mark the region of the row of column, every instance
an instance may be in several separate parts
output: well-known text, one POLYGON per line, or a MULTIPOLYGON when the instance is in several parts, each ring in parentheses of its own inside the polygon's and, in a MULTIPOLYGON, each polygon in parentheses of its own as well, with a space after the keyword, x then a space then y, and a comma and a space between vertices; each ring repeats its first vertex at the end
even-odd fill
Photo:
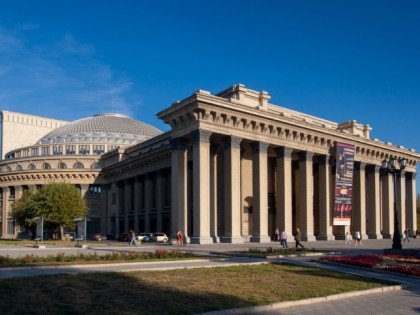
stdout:
MULTIPOLYGON (((157 170, 154 176, 150 173, 121 181, 111 185, 105 195, 107 200, 106 204, 108 205, 107 226, 103 230, 109 230, 117 235, 123 233, 127 233, 132 227, 138 232, 150 232, 163 231, 163 222, 162 218, 165 206, 170 206, 164 204, 167 198, 164 194, 163 170, 157 170), (152 214, 156 216, 156 226, 152 228, 150 218, 152 214), (140 226, 139 216, 144 219, 144 223, 140 226), (120 221, 124 222, 123 227, 120 226, 120 221)), ((170 191, 166 191, 165 194, 170 194, 170 191)))
MULTIPOLYGON (((192 134, 193 186, 193 231, 188 231, 187 139, 176 138, 171 141, 172 149, 172 232, 180 229, 191 238, 192 243, 206 244, 217 241, 217 186, 214 156, 211 154, 210 141, 211 132, 204 130, 197 130, 192 134)), ((390 237, 393 231, 393 195, 391 175, 387 174, 380 178, 379 166, 356 162, 354 172, 352 228, 361 231, 364 237, 375 238, 390 237)), ((318 218, 319 234, 314 236, 314 196, 313 153, 308 151, 298 152, 299 160, 299 202, 296 226, 300 227, 303 240, 309 241, 320 240, 333 240, 332 211, 334 200, 334 179, 332 175, 329 155, 318 156, 318 177, 319 195, 318 202, 319 214, 318 218)), ((224 233, 220 237, 223 242, 237 243, 245 241, 241 232, 241 138, 233 136, 223 137, 224 147, 224 211, 224 233)), ((268 222, 267 151, 269 144, 262 142, 253 142, 252 147, 253 210, 253 227, 251 241, 264 242, 271 240, 268 234, 268 222)), ((276 224, 281 230, 292 231, 294 223, 292 217, 292 177, 292 148, 280 147, 277 149, 276 196, 276 224)), ((415 172, 399 176, 397 181, 398 211, 400 221, 413 229, 416 215, 415 172)), ((340 232, 344 235, 344 230, 340 232)))

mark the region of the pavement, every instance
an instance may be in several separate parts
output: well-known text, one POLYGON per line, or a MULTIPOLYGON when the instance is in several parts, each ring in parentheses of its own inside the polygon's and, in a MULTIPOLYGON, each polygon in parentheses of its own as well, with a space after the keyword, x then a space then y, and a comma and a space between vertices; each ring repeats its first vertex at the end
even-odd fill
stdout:
MULTIPOLYGON (((349 293, 316 299, 277 303, 269 305, 205 313, 209 315, 222 314, 263 314, 267 315, 282 314, 309 314, 313 315, 336 314, 344 315, 361 313, 366 314, 420 314, 420 279, 413 277, 389 273, 373 272, 363 268, 349 267, 333 264, 320 263, 311 256, 285 257, 273 257, 269 259, 261 259, 232 255, 232 257, 212 259, 197 259, 189 261, 126 263, 99 265, 82 265, 17 268, 0 268, 0 279, 57 274, 70 274, 94 272, 125 272, 143 270, 164 270, 184 268, 196 268, 239 265, 244 264, 257 264, 273 262, 291 264, 348 273, 360 276, 393 281, 399 285, 389 287, 385 290, 374 290, 349 293)), ((126 243, 110 242, 87 243, 87 248, 79 248, 72 245, 56 245, 46 244, 45 248, 35 248, 31 245, 26 244, 8 245, 0 245, 0 255, 15 257, 33 254, 39 256, 56 255, 57 253, 76 254, 77 252, 103 254, 114 252, 136 251, 141 252, 153 252, 157 249, 164 249, 171 250, 178 247, 166 244, 143 244, 129 247, 126 243)), ((302 242, 306 247, 341 254, 351 255, 371 253, 382 253, 384 248, 391 248, 392 240, 364 240, 362 245, 347 244, 343 241, 330 241, 302 242)), ((246 251, 250 248, 280 247, 279 243, 258 243, 230 244, 221 243, 204 245, 189 244, 181 249, 192 251, 199 255, 212 255, 223 252, 229 252, 246 251)), ((420 249, 420 239, 413 239, 409 242, 403 242, 403 249, 420 249)))

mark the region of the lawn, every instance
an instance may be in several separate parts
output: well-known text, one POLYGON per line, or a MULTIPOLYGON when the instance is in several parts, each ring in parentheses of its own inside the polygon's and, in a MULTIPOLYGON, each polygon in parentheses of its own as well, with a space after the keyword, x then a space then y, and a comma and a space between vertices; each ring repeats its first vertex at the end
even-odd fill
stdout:
POLYGON ((275 302, 295 300, 366 289, 383 286, 385 284, 374 280, 326 271, 276 264, 175 270, 169 271, 149 271, 122 273, 98 273, 78 275, 60 275, 0 280, 0 314, 160 314, 194 314, 208 311, 267 304, 275 302))

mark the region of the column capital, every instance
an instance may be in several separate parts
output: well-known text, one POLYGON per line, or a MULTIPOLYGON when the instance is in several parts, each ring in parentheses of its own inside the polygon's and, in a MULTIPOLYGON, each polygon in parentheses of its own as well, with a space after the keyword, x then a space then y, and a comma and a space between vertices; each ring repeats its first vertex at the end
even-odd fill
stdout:
POLYGON ((193 144, 201 143, 201 142, 205 143, 209 143, 210 139, 210 137, 212 134, 212 132, 207 130, 197 129, 199 130, 195 130, 191 133, 192 137, 192 140, 193 144))
POLYGON ((367 172, 370 173, 379 173, 379 172, 381 168, 381 166, 377 165, 367 165, 366 168, 367 172))
POLYGON ((240 145, 242 140, 242 138, 230 135, 230 136, 223 137, 223 141, 224 143, 225 149, 240 149, 240 145))
POLYGON ((176 138, 172 138, 170 141, 171 150, 175 151, 176 150, 185 150, 187 146, 188 141, 187 140, 183 138, 178 137, 176 138))
POLYGON ((300 151, 302 152, 298 152, 299 161, 303 162, 304 161, 312 161, 312 159, 314 155, 314 153, 309 151, 300 151))
POLYGON ((256 142, 252 142, 251 145, 253 154, 259 153, 266 154, 268 149, 269 144, 265 142, 259 141, 254 141, 256 142))
POLYGON ((366 167, 366 163, 357 161, 354 161, 354 171, 360 171, 365 169, 366 167))
POLYGON ((285 147, 278 147, 275 149, 277 153, 277 158, 291 158, 291 153, 292 155, 293 148, 288 147, 284 146, 285 147))
POLYGON ((407 172, 406 178, 409 180, 415 180, 416 178, 416 174, 417 176, 416 172, 407 172))
POLYGON ((319 158, 319 165, 326 166, 324 165, 329 165, 330 163, 330 157, 332 157, 328 154, 324 155, 321 155, 317 158, 319 158))

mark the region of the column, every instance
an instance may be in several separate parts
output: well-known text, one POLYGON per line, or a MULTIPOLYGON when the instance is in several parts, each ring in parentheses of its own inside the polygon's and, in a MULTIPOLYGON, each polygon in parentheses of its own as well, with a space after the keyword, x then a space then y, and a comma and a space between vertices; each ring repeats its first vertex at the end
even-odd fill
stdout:
POLYGON ((396 182, 397 198, 396 202, 397 208, 397 213, 399 217, 400 229, 401 234, 408 226, 406 220, 406 200, 405 179, 405 171, 402 171, 397 174, 396 175, 396 182))
POLYGON ((139 225, 139 216, 141 204, 141 181, 139 176, 134 177, 134 206, 133 204, 134 212, 134 230, 140 233, 143 232, 139 225))
POLYGON ((145 207, 144 211, 145 219, 145 232, 151 232, 150 217, 151 210, 152 208, 153 202, 152 197, 153 199, 153 192, 152 190, 153 186, 152 181, 153 179, 150 173, 146 173, 148 174, 145 174, 145 197, 144 195, 145 201, 145 207))
POLYGON ((9 196, 10 198, 10 188, 8 187, 3 187, 2 190, 3 205, 2 222, 2 238, 10 238, 10 234, 9 236, 7 228, 9 215, 10 206, 9 196))
POLYGON ((317 236, 317 240, 334 240, 335 238, 332 232, 332 225, 331 218, 332 220, 331 205, 331 174, 330 155, 327 154, 319 157, 319 235, 317 236))
POLYGON ((393 175, 388 172, 382 172, 382 204, 383 226, 383 230, 382 234, 383 238, 387 239, 391 239, 394 231, 394 208, 393 179, 393 175))
POLYGON ((308 151, 303 151, 299 153, 299 181, 300 185, 299 198, 299 206, 298 210, 300 215, 298 225, 301 231, 303 241, 315 241, 314 231, 313 212, 313 197, 314 193, 313 174, 313 163, 312 159, 314 154, 308 151))
POLYGON ((272 240, 268 235, 268 199, 267 168, 268 170, 267 161, 267 151, 269 144, 262 142, 252 142, 253 156, 253 164, 252 168, 253 176, 253 234, 251 238, 251 242, 269 242, 272 240))
POLYGON ((408 172, 406 178, 406 196, 407 204, 406 211, 407 215, 406 217, 407 227, 411 229, 410 230, 411 234, 414 230, 417 230, 417 225, 416 192, 416 173, 412 172, 408 172))
POLYGON ((157 221, 157 231, 162 231, 163 226, 162 223, 163 200, 163 196, 162 191, 163 187, 162 186, 163 181, 162 178, 162 170, 158 170, 157 172, 156 185, 156 190, 157 201, 156 205, 157 221))
POLYGON ((132 191, 130 181, 129 179, 125 179, 124 182, 124 197, 123 195, 124 201, 124 222, 125 230, 128 231, 132 228, 134 228, 135 227, 129 226, 129 215, 131 208, 131 195, 132 191))
POLYGON ((220 239, 218 235, 218 197, 217 199, 218 193, 218 179, 217 172, 218 166, 217 162, 218 158, 218 150, 219 150, 218 146, 211 145, 210 164, 210 234, 213 239, 213 242, 216 243, 220 242, 220 239))
POLYGON ((210 236, 210 140, 211 132, 209 131, 200 129, 193 132, 192 136, 193 148, 193 235, 190 242, 197 244, 208 244, 213 242, 213 240, 210 236))
POLYGON ((353 204, 352 211, 354 212, 352 218, 355 220, 352 223, 353 236, 354 236, 354 232, 359 231, 361 234, 362 239, 367 239, 366 228, 366 220, 367 222, 366 213, 366 164, 361 162, 354 162, 354 174, 353 197, 353 204))
POLYGON ((187 210, 187 140, 180 138, 174 138, 171 141, 172 156, 171 154, 171 187, 172 191, 171 198, 171 235, 175 236, 178 229, 180 229, 187 238, 190 233, 187 229, 188 226, 187 221, 188 217, 187 210))
POLYGON ((369 165, 367 168, 368 173, 367 200, 368 201, 367 214, 368 223, 367 228, 368 237, 371 239, 382 239, 381 230, 381 223, 380 200, 380 175, 379 171, 381 166, 375 165, 369 165))
POLYGON ((233 136, 224 137, 224 165, 225 187, 224 195, 225 205, 224 209, 225 211, 225 231, 222 240, 223 242, 234 243, 243 243, 244 241, 241 235, 241 177, 241 168, 240 164, 241 152, 240 150, 241 138, 233 136))
POLYGON ((284 230, 288 233, 288 238, 291 242, 293 240, 292 229, 293 229, 292 224, 292 158, 291 156, 293 149, 288 147, 280 147, 276 149, 277 155, 276 189, 276 225, 279 227, 280 233, 284 230))

